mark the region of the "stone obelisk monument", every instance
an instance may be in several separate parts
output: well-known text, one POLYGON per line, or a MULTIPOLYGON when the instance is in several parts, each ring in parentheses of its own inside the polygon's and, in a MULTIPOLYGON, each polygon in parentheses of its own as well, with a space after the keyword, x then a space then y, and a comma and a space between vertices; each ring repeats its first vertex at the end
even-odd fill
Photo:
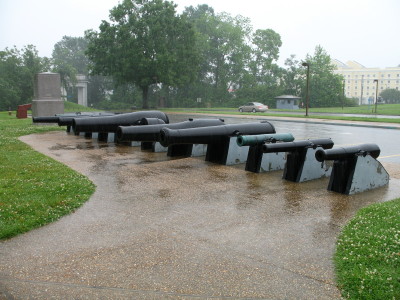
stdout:
POLYGON ((56 73, 44 72, 46 73, 36 73, 34 81, 34 98, 32 102, 32 117, 45 116, 53 116, 56 114, 64 113, 64 103, 61 98, 61 85, 60 74, 56 73))

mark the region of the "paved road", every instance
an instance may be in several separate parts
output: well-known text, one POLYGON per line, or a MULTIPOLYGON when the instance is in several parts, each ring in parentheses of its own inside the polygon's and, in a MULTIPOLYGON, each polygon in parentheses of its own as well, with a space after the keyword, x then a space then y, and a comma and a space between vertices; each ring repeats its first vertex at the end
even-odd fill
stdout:
MULTIPOLYGON (((218 115, 228 123, 251 122, 255 120, 269 120, 275 127, 277 132, 289 132, 293 134, 296 140, 319 138, 330 138, 335 142, 335 147, 339 147, 367 143, 375 143, 381 148, 381 154, 379 160, 383 162, 387 162, 400 163, 400 125, 394 124, 359 122, 355 122, 328 120, 286 118, 274 117, 252 116, 251 115, 241 116, 234 115, 230 116, 224 115, 218 115)), ((200 116, 193 114, 183 114, 175 117, 177 120, 184 120, 190 117, 195 118, 200 116)), ((217 117, 210 114, 211 117, 217 117)))
MULTIPOLYGON (((389 186, 365 193, 349 196, 327 192, 327 178, 299 184, 282 181, 282 171, 259 174, 245 172, 242 166, 221 166, 205 162, 200 158, 169 159, 164 153, 144 152, 137 148, 103 143, 59 131, 44 134, 27 136, 22 140, 37 150, 64 163, 89 177, 98 187, 89 201, 74 213, 46 226, 0 243, 0 298, 21 299, 204 299, 340 299, 340 294, 335 285, 332 258, 336 237, 342 227, 360 208, 372 203, 391 200, 400 194, 400 174, 398 164, 384 163, 392 177, 389 186)), ((337 129, 330 127, 280 123, 273 121, 279 131, 292 131, 297 139, 330 136, 345 145, 363 136, 348 139, 347 128, 337 129)), ((225 117, 227 122, 244 122, 240 119, 232 120, 225 117)), ((175 121, 188 116, 170 116, 175 121)))

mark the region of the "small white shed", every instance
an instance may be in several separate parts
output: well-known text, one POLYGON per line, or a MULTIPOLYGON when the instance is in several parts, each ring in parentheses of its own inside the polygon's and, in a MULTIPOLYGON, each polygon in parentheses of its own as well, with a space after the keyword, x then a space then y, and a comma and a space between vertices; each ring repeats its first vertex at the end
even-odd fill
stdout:
POLYGON ((296 96, 290 95, 280 95, 282 96, 275 97, 276 101, 276 105, 277 109, 299 109, 300 101, 301 98, 296 96))

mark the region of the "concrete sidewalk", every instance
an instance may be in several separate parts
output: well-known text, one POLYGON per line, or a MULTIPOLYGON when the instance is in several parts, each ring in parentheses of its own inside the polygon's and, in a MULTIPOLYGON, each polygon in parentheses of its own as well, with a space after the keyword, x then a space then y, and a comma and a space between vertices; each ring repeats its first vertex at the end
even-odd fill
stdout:
POLYGON ((193 299, 340 299, 340 293, 335 285, 332 259, 337 233, 358 209, 372 203, 393 199, 399 194, 400 184, 398 172, 387 187, 352 196, 346 196, 326 191, 328 178, 300 184, 282 181, 282 171, 260 174, 245 172, 243 166, 221 166, 204 162, 204 158, 169 159, 164 153, 144 152, 137 148, 102 143, 61 132, 52 132, 24 137, 23 141, 39 151, 88 176, 98 187, 89 201, 74 213, 58 221, 9 240, 0 242, 0 299, 193 299))

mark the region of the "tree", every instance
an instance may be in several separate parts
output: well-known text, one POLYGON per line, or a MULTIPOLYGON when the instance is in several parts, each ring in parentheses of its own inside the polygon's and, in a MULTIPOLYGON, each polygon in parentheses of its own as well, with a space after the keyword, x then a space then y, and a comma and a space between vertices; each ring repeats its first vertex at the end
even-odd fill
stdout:
POLYGON ((148 99, 149 87, 153 84, 163 84, 173 86, 181 86, 194 79, 198 62, 198 57, 195 47, 195 34, 191 25, 184 16, 176 15, 175 6, 172 2, 160 0, 125 0, 110 11, 110 22, 103 21, 99 27, 100 32, 86 31, 86 37, 89 41, 87 54, 92 63, 91 69, 94 74, 111 75, 118 84, 133 83, 142 90, 143 108, 148 108, 148 99))
POLYGON ((258 29, 253 35, 252 43, 253 43, 252 59, 250 63, 250 69, 252 74, 257 82, 262 82, 271 75, 272 66, 273 62, 278 60, 279 56, 279 49, 282 45, 281 39, 280 35, 271 29, 262 30, 258 29))
POLYGON ((197 45, 202 59, 200 65, 198 77, 198 82, 194 84, 189 88, 185 90, 186 94, 194 93, 191 98, 201 97, 207 99, 207 101, 219 102, 218 105, 222 104, 227 105, 234 94, 231 90, 237 90, 243 80, 245 80, 247 75, 246 69, 251 55, 250 41, 252 28, 251 29, 250 20, 239 15, 234 17, 226 13, 216 14, 212 8, 207 5, 199 5, 196 7, 190 6, 185 9, 184 13, 193 24, 197 32, 197 45))
POLYGON ((30 102, 33 98, 34 90, 34 78, 35 74, 41 72, 49 70, 50 61, 46 58, 39 58, 37 49, 32 45, 27 45, 21 51, 15 47, 11 49, 6 48, 4 51, 0 51, 0 110, 14 109, 18 105, 30 102))
POLYGON ((67 91, 70 85, 76 83, 76 75, 79 74, 88 75, 88 67, 89 61, 85 53, 87 46, 87 40, 82 37, 74 37, 64 36, 61 41, 57 42, 54 47, 52 54, 53 62, 53 71, 59 73, 61 78, 61 83, 67 91))
POLYGON ((380 95, 386 103, 400 103, 400 91, 395 89, 384 89, 380 94, 380 95))
MULTIPOLYGON (((314 56, 308 55, 305 60, 310 66, 310 107, 325 107, 340 106, 342 99, 343 76, 334 73, 335 66, 331 62, 331 58, 321 46, 316 46, 314 56)), ((303 98, 305 94, 305 67, 304 70, 304 83, 303 98)))
POLYGON ((245 101, 255 101, 262 102, 271 107, 275 106, 274 97, 282 93, 282 88, 280 85, 283 69, 276 64, 279 57, 279 49, 282 44, 280 35, 271 29, 267 29, 263 30, 259 29, 252 34, 249 47, 250 47, 250 56, 246 68, 246 75, 240 83, 240 87, 236 94, 237 96, 245 101))
POLYGON ((70 101, 74 97, 77 101, 77 92, 75 88, 75 85, 77 81, 76 76, 78 73, 87 76, 89 82, 88 85, 88 104, 96 105, 100 102, 105 100, 106 92, 113 89, 113 83, 111 79, 103 76, 89 76, 88 68, 89 64, 89 60, 85 53, 88 46, 88 42, 86 38, 82 37, 76 37, 64 36, 61 41, 57 42, 54 46, 52 54, 53 64, 53 71, 60 74, 62 85, 67 93, 67 97, 70 101))
POLYGON ((285 64, 286 68, 284 72, 282 77, 283 81, 282 81, 284 88, 284 94, 297 96, 301 95, 302 89, 304 86, 304 67, 302 67, 301 62, 297 60, 295 55, 291 55, 290 57, 285 60, 285 64))

